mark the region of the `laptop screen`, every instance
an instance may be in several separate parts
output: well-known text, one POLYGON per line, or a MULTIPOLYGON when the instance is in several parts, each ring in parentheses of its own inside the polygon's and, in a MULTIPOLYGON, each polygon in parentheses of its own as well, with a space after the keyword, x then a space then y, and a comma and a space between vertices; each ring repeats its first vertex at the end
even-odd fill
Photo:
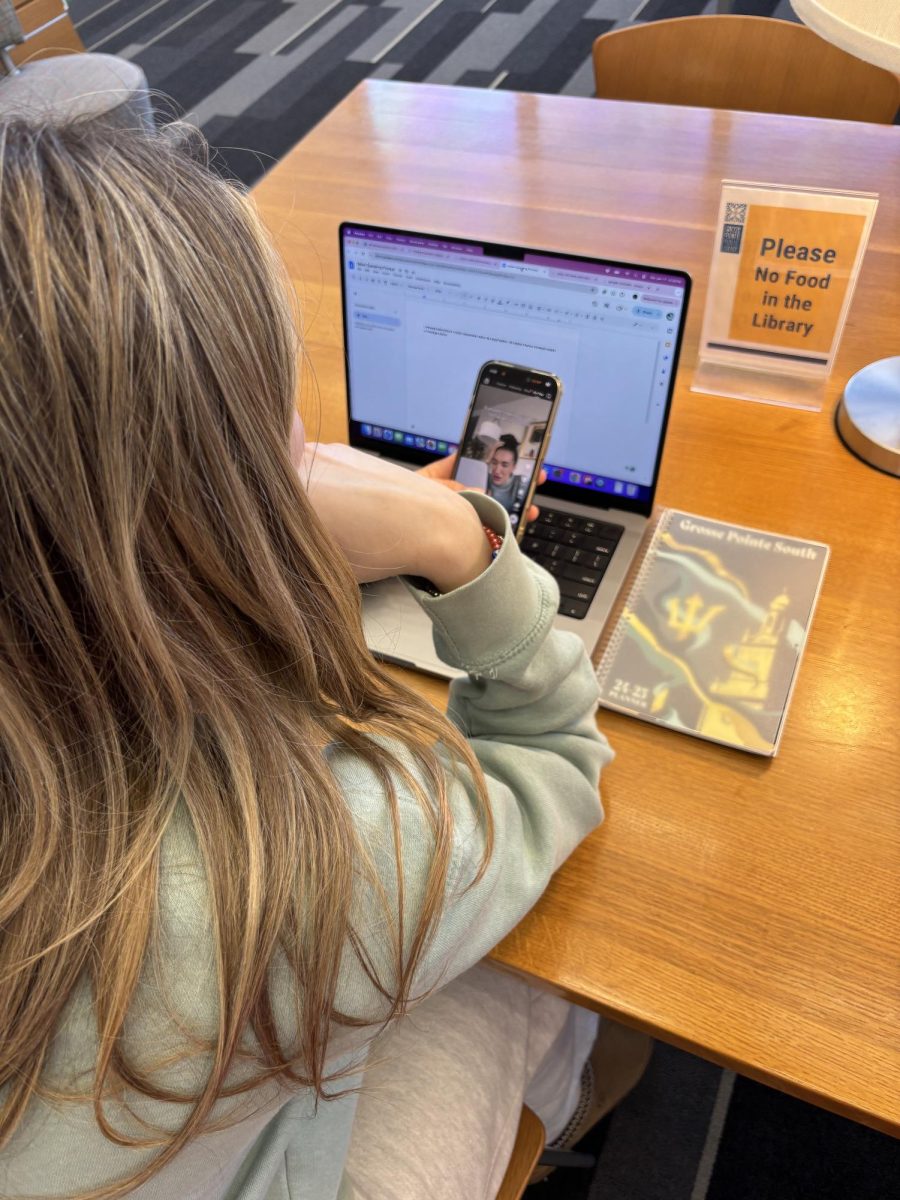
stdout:
POLYGON ((549 480, 542 491, 584 502, 648 512, 653 501, 690 284, 683 272, 345 223, 340 230, 351 445, 390 450, 393 456, 420 463, 455 451, 479 370, 487 360, 496 359, 557 374, 564 386, 545 465, 549 480))

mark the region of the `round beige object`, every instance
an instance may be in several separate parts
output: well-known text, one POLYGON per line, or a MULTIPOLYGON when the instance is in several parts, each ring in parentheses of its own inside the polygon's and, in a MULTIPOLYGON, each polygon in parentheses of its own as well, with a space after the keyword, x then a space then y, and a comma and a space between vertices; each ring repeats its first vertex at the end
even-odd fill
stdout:
POLYGON ((825 40, 863 60, 900 75, 900 0, 791 0, 791 5, 798 17, 825 40))

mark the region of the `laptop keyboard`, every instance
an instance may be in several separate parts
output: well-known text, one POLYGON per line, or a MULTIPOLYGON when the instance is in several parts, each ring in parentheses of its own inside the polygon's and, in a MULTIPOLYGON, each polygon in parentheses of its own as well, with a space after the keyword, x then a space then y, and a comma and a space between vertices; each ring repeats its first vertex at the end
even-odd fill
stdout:
POLYGON ((558 613, 576 619, 584 619, 624 530, 621 526, 549 509, 542 509, 538 520, 527 527, 521 543, 523 551, 556 578, 561 595, 558 613))

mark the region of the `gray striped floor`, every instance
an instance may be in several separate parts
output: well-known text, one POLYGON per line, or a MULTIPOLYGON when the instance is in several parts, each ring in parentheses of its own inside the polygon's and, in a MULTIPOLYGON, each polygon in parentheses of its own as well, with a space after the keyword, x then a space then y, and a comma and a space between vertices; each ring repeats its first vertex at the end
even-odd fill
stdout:
POLYGON ((222 151, 231 170, 251 184, 363 78, 382 78, 580 95, 592 94, 591 43, 599 34, 633 21, 720 10, 792 17, 788 0, 482 0, 71 0, 71 13, 88 49, 117 54, 139 63, 153 88, 168 94, 222 151))
POLYGON ((663 1044, 658 1044, 643 1080, 618 1108, 578 1148, 597 1155, 593 1171, 564 1170, 526 1191, 526 1200, 892 1200, 900 1194, 900 1142, 777 1092, 663 1044))

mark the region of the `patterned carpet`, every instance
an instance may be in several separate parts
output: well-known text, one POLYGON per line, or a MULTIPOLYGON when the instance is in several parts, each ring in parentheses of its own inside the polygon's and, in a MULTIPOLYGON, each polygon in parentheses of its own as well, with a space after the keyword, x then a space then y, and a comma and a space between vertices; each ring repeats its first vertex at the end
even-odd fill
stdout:
MULTIPOLYGON (((235 175, 252 184, 363 78, 384 78, 589 96, 593 88, 590 54, 593 39, 607 30, 636 21, 720 11, 794 19, 786 0, 477 0, 70 0, 70 10, 87 48, 117 54, 139 63, 153 88, 172 97, 177 110, 201 126, 235 175)), ((885 1200, 900 1195, 900 1143, 660 1044, 640 1085, 581 1145, 599 1159, 595 1171, 562 1170, 526 1194, 532 1200, 885 1200)))
POLYGON ((632 22, 720 10, 793 19, 788 0, 540 0, 70 0, 71 14, 88 49, 121 55, 140 64, 153 88, 168 94, 222 152, 231 170, 248 184, 254 182, 363 78, 383 78, 590 96, 593 89, 590 53, 593 40, 603 32, 632 22))
POLYGON ((593 1171, 567 1169, 526 1190, 526 1200, 892 1200, 900 1194, 900 1142, 768 1088, 664 1044, 657 1044, 647 1072, 638 1086, 612 1114, 577 1147, 597 1157, 593 1171))

